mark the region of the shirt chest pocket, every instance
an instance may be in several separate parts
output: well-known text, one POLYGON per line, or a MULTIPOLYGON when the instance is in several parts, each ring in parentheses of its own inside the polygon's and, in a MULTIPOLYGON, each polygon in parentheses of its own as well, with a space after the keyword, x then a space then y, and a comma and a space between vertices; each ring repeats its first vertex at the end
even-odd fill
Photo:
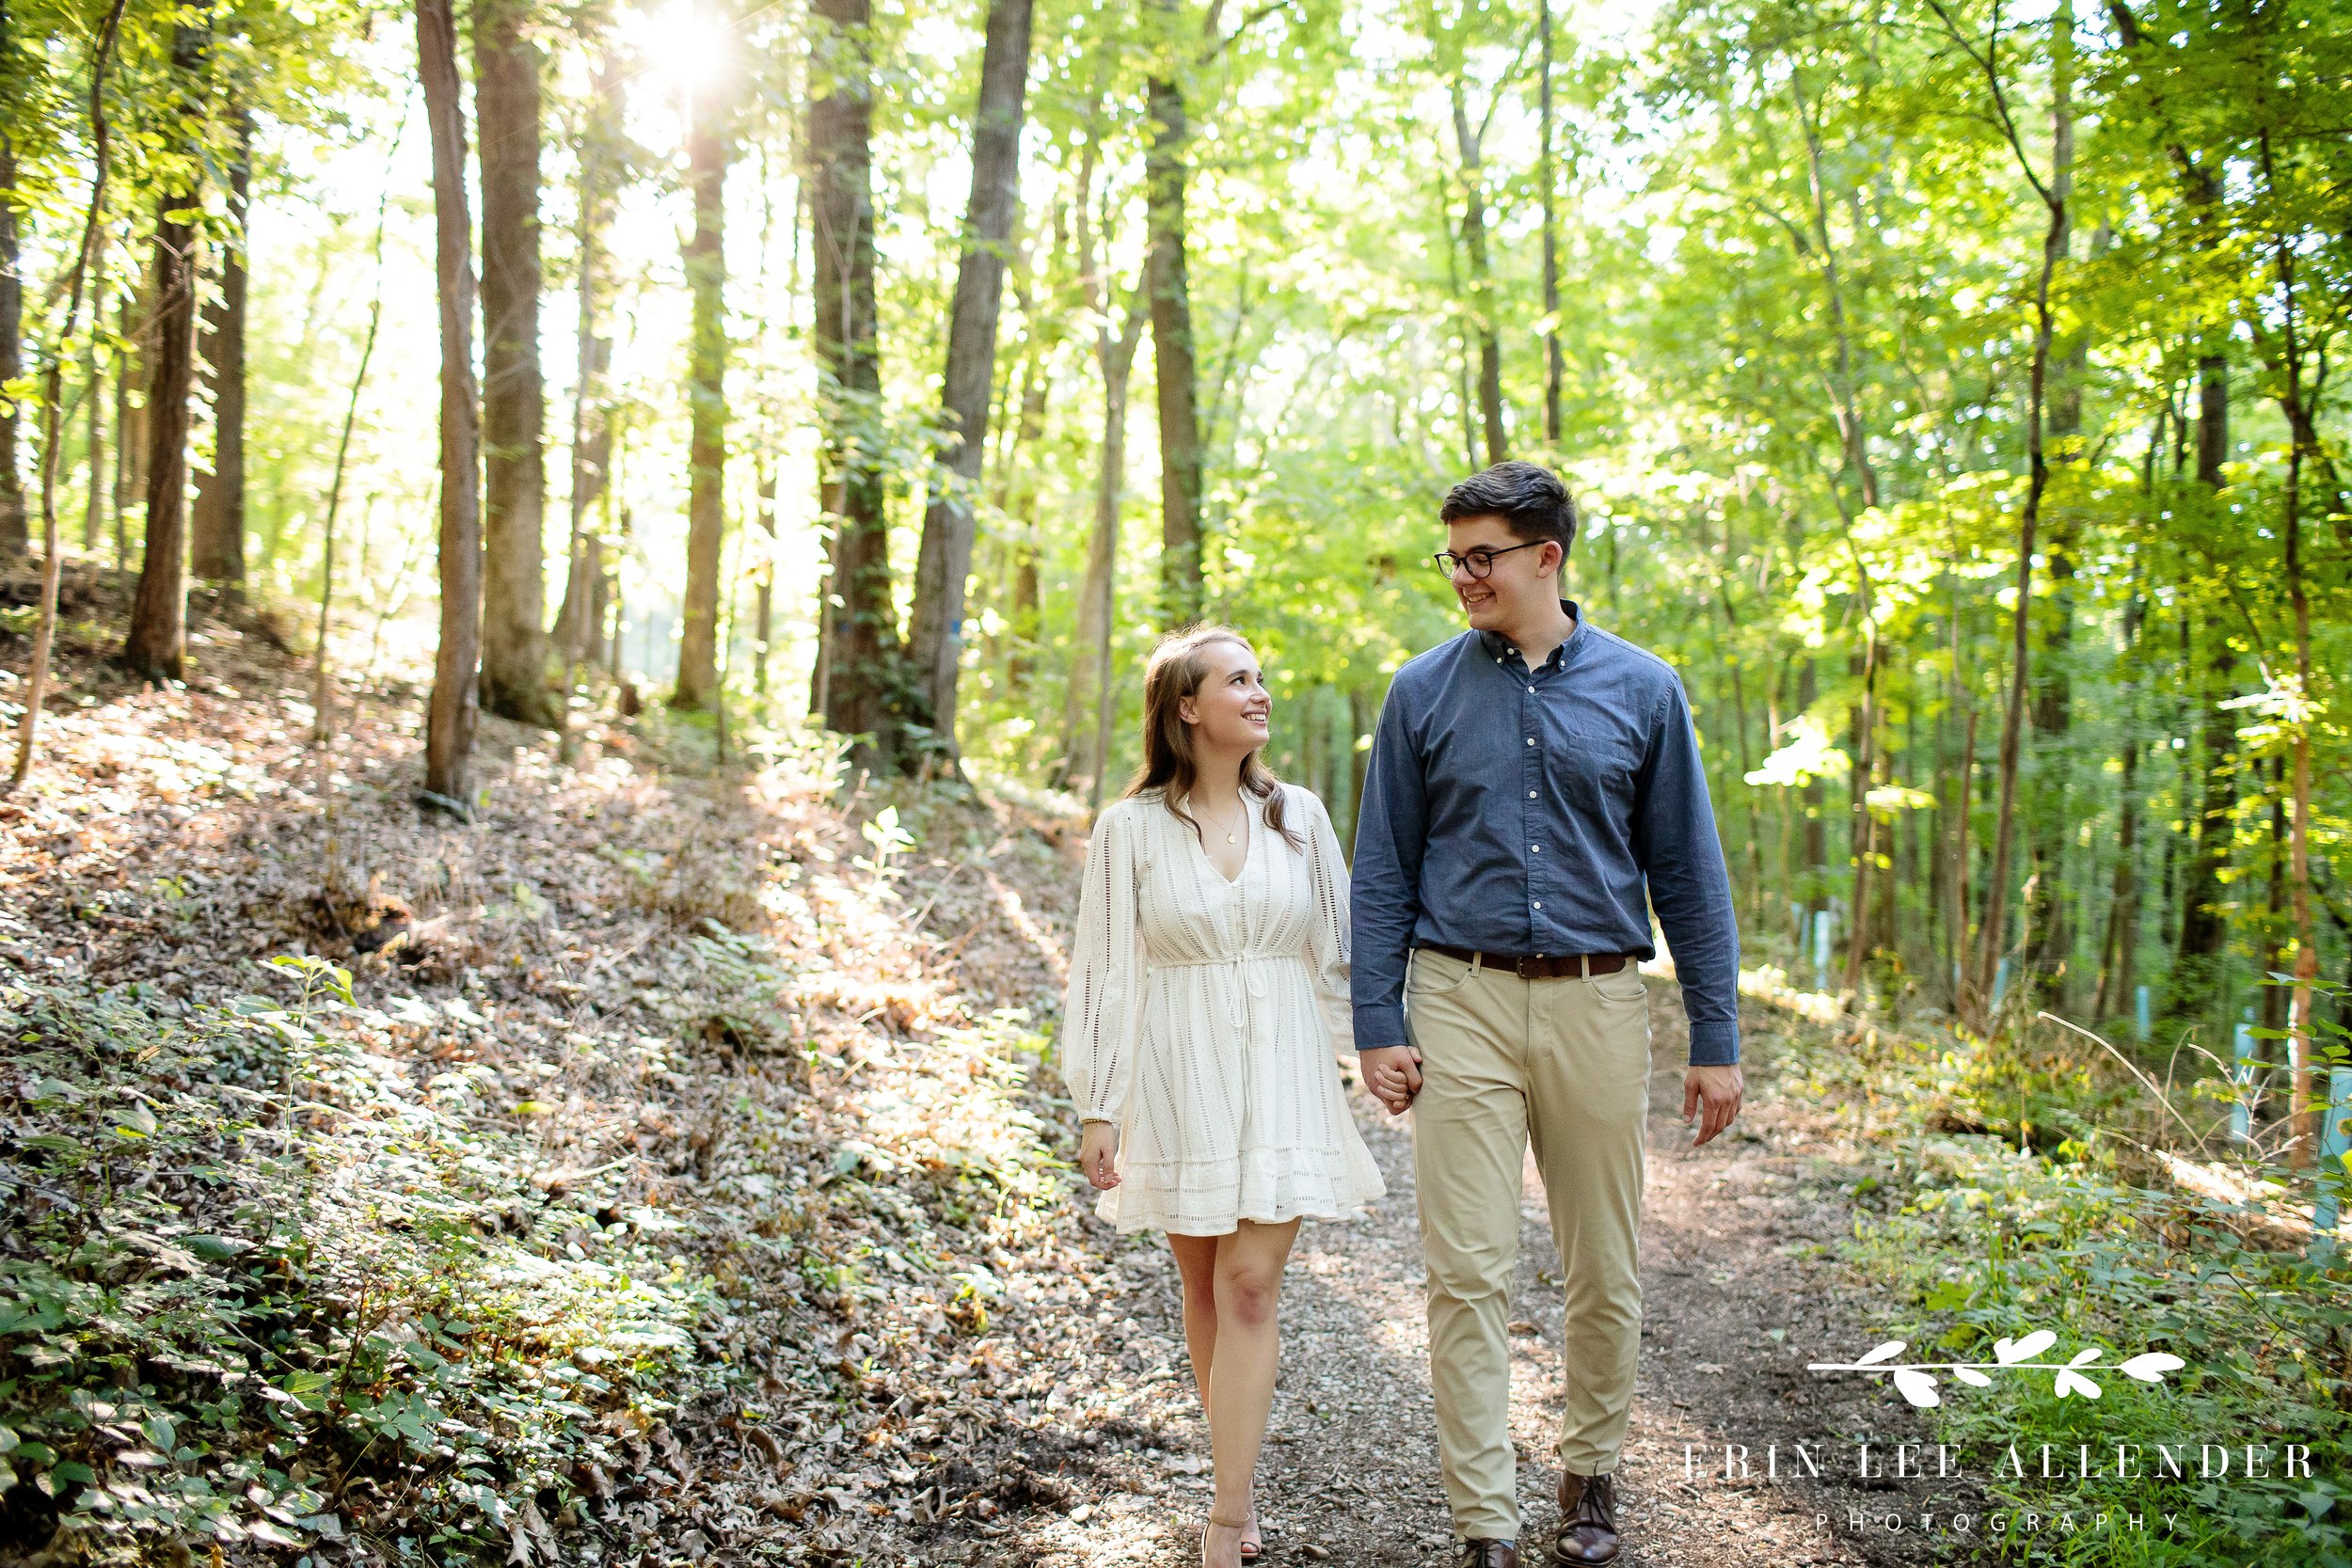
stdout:
POLYGON ((1547 771, 1572 802, 1584 809, 1617 816, 1629 808, 1641 758, 1633 736, 1597 711, 1570 709, 1559 716, 1551 727, 1547 771))

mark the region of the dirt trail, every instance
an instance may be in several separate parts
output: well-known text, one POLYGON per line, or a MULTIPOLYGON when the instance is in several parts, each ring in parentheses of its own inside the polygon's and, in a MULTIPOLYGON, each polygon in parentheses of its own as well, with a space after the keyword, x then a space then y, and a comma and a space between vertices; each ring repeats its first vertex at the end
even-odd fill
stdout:
MULTIPOLYGON (((395 895, 347 912, 320 904, 319 758, 304 745, 306 686, 281 655, 208 616, 197 633, 211 672, 172 691, 138 691, 95 661, 105 640, 79 622, 42 776, 72 780, 0 803, 0 960, 52 985, 139 986, 167 1008, 249 990, 255 958, 316 940, 322 917, 361 916, 407 943, 352 959, 366 996, 467 997, 500 1009, 498 1029, 417 1028, 402 1046, 428 1074, 452 1052, 530 1070, 543 1036, 588 1031, 660 1046, 681 1071, 577 1085, 578 1148, 620 1155, 639 1187, 693 1223, 699 1257, 741 1275, 730 1335, 704 1348, 764 1367, 757 1433, 707 1400, 662 1433, 672 1468, 640 1463, 608 1497, 565 1514, 566 1551, 611 1563, 976 1563, 1078 1568, 1191 1563, 1208 1497, 1207 1449, 1182 1350, 1174 1270, 1158 1237, 1121 1241, 1083 1212, 1080 1183, 999 1236, 991 1216, 931 1216, 907 1097, 975 1063, 925 1021, 1018 1004, 1048 1017, 1084 829, 1073 818, 993 806, 946 812, 898 895, 841 873, 861 840, 841 808, 630 770, 626 732, 606 735, 612 767, 570 773, 541 736, 485 725, 496 825, 468 833, 419 822, 411 807, 414 692, 370 692, 335 763, 346 847, 395 895), (713 979, 689 936, 721 915, 806 982, 789 1008, 793 1049, 774 1053, 709 1027, 713 979), (885 1249, 899 1267, 858 1296, 813 1291, 798 1266, 885 1249), (807 1257, 750 1263, 727 1232, 742 1218, 792 1220, 807 1257), (957 1316, 959 1282, 983 1259, 1001 1288, 981 1328, 957 1316), (739 1101, 745 1092, 798 1121, 780 1143, 739 1101), (876 1146, 903 1149, 907 1177, 866 1169, 876 1146)), ((1696 1152, 1677 1119, 1686 1036, 1674 987, 1658 982, 1645 1264, 1646 1339, 1621 1490, 1629 1564, 1961 1562, 1969 1542, 1885 1531, 1883 1519, 1981 1505, 1921 1483, 1857 1482, 1852 1441, 1920 1440, 1922 1428, 1875 1380, 1807 1373, 1875 1344, 1886 1309, 1827 1257, 1851 1227, 1849 1193, 1876 1171, 1819 1102, 1775 1094, 1770 1014, 1751 1033, 1748 1107, 1732 1134, 1696 1152), (1723 1481, 1722 1446, 1806 1443, 1824 1480, 1723 1481)), ((1449 1538, 1434 1442, 1408 1129, 1359 1100, 1359 1115, 1391 1193, 1366 1221, 1306 1228, 1284 1298, 1288 1342, 1260 1494, 1274 1560, 1401 1565, 1442 1561, 1449 1538)), ((1515 1409, 1528 1545, 1549 1535, 1558 1402, 1558 1270, 1531 1171, 1518 1290, 1515 1409)), ((1072 1133, 1046 1069, 1025 1093, 1066 1154, 1072 1133)))
MULTIPOLYGON (((1874 1379, 1806 1372, 1807 1360, 1848 1360, 1872 1343, 1875 1307, 1823 1252, 1851 1224, 1836 1183, 1858 1173, 1827 1161, 1805 1107, 1776 1099, 1769 1063, 1752 1064, 1738 1133, 1694 1151, 1678 1118, 1684 1025, 1673 986, 1653 981, 1654 1071, 1644 1244, 1645 1346, 1620 1487, 1620 1519, 1631 1565, 1899 1564, 1965 1560, 1966 1538, 1919 1532, 1918 1515, 1982 1506, 1947 1484, 1857 1480, 1854 1442, 1922 1441, 1924 1427, 1874 1379), (1722 1477, 1725 1443, 1747 1445, 1756 1474, 1728 1483, 1722 1477), (1805 1443, 1822 1479, 1788 1480, 1796 1442, 1805 1443), (1780 1443, 1782 1480, 1764 1480, 1766 1447, 1780 1443)), ((1262 1477, 1261 1507, 1274 1560, 1401 1565, 1444 1561, 1449 1536, 1434 1435, 1407 1123, 1391 1122, 1359 1098, 1359 1116, 1391 1191, 1368 1222, 1306 1227, 1285 1288, 1285 1357, 1262 1477)), ((1033 1459, 1073 1483, 1078 1499, 1066 1513, 1017 1515, 990 1535, 943 1537, 925 1554, 938 1560, 1087 1568, 1197 1562, 1197 1530, 1207 1507, 1206 1444, 1183 1361, 1173 1271, 1157 1241, 1123 1249, 1126 1273, 1156 1284, 1120 1305, 1104 1337, 1111 1380, 1137 1372, 1161 1394, 1157 1425, 1104 1429, 1102 1445, 1033 1459)), ((1549 1454, 1559 1414, 1559 1268, 1531 1164, 1515 1310, 1514 1406, 1526 1546, 1549 1538, 1557 1474, 1549 1454)))

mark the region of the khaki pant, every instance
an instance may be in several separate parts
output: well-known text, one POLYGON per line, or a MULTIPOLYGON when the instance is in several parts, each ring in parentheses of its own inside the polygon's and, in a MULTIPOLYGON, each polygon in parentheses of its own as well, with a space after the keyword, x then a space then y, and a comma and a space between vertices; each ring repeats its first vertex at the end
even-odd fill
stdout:
POLYGON ((1457 1536, 1516 1539, 1518 1524, 1510 1411, 1509 1294, 1518 1257, 1522 1170, 1530 1143, 1545 1186, 1565 1282, 1565 1418, 1557 1452, 1564 1468, 1587 1476, 1615 1469, 1632 1402, 1642 1303, 1637 1258, 1650 1065, 1646 992, 1632 965, 1610 975, 1529 980, 1427 950, 1415 951, 1406 987, 1407 1031, 1422 1057, 1423 1085, 1413 1105, 1415 1164, 1426 1265, 1430 1354, 1444 1479, 1457 1536))

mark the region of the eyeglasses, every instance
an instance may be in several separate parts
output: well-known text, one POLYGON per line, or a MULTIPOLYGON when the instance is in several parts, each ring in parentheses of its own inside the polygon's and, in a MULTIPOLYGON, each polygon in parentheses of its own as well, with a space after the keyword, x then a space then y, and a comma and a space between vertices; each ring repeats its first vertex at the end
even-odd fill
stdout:
POLYGON ((1501 549, 1475 548, 1465 554, 1444 551, 1436 552, 1431 559, 1436 569, 1450 580, 1457 569, 1466 569, 1473 578, 1482 580, 1489 577, 1494 560, 1499 556, 1526 548, 1536 547, 1550 541, 1540 540, 1501 549))

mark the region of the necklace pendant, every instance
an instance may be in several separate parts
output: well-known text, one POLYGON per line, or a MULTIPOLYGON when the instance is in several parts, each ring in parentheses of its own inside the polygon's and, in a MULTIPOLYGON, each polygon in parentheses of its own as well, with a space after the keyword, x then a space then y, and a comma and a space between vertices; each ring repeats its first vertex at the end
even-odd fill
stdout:
POLYGON ((1226 842, 1230 845, 1237 842, 1236 836, 1229 832, 1226 836, 1226 842))

